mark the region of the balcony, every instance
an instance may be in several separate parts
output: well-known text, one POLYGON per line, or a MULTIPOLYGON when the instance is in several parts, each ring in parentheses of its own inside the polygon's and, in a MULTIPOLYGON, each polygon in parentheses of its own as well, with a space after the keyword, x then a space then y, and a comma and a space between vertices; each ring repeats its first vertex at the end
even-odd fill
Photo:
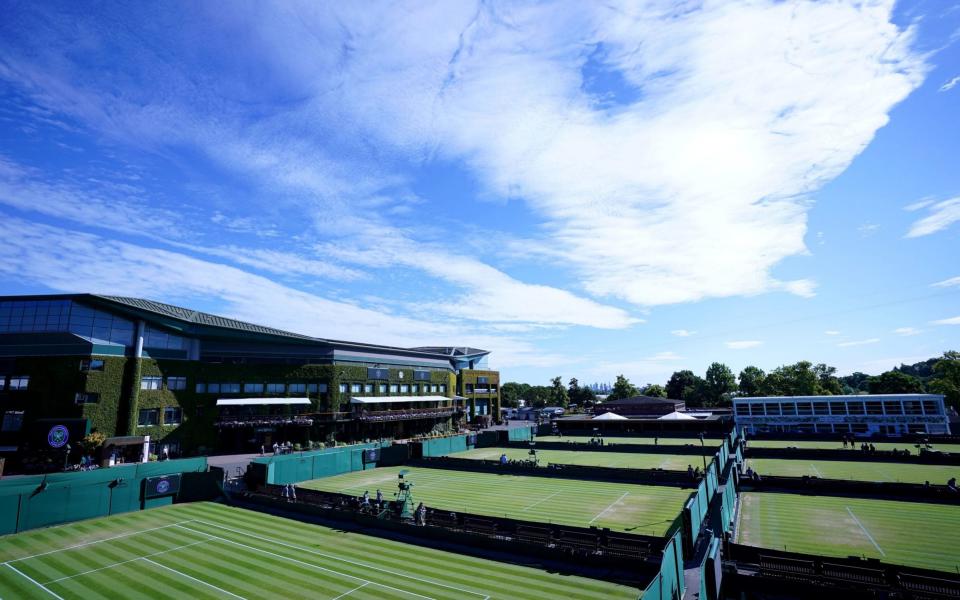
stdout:
POLYGON ((380 411, 362 411, 356 416, 360 421, 367 422, 382 422, 408 420, 438 418, 446 418, 454 415, 458 409, 451 407, 438 407, 432 408, 405 409, 380 411))
POLYGON ((287 425, 308 427, 314 423, 313 415, 220 415, 217 419, 216 424, 218 428, 232 428, 266 426, 282 426, 287 425))

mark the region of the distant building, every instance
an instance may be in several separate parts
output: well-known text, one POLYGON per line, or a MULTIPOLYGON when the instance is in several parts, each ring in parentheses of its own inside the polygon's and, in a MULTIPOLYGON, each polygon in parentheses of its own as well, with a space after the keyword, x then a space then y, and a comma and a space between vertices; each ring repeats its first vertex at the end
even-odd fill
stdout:
POLYGON ((599 415, 609 412, 627 417, 641 418, 645 417, 654 418, 685 409, 685 402, 678 400, 672 400, 658 397, 642 396, 636 396, 629 398, 604 402, 594 407, 594 414, 599 415))
POLYGON ((950 434, 949 418, 946 412, 942 395, 928 394, 894 394, 888 395, 806 396, 734 398, 735 422, 749 433, 851 433, 857 435, 898 435, 911 433, 930 434, 950 434))

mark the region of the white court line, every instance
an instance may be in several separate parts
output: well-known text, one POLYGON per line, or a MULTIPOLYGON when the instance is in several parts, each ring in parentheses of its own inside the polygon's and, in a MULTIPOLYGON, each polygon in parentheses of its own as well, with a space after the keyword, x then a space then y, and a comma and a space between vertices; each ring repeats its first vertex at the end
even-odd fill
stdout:
POLYGON ((176 547, 123 561, 115 563, 102 567, 63 577, 46 582, 46 584, 51 584, 100 571, 112 568, 149 557, 156 556, 195 545, 210 542, 206 539, 176 547))
MULTIPOLYGON (((313 568, 347 578, 378 586, 405 594, 415 596, 429 600, 435 600, 435 599, 412 592, 368 580, 321 566, 278 554, 228 539, 185 527, 183 529, 206 535, 213 539, 235 545, 278 558, 313 568)), ((272 543, 282 544, 282 542, 274 542, 272 543)))
POLYGON ((816 473, 817 477, 822 478, 824 478, 823 477, 819 470, 811 463, 809 463, 809 465, 814 472, 816 473))
POLYGON ((152 528, 126 533, 111 537, 92 541, 67 547, 40 553, 20 558, 12 559, 1 564, 7 564, 15 562, 22 561, 37 557, 87 546, 143 533, 180 525, 184 523, 188 523, 193 520, 180 521, 180 522, 152 528))
POLYGON ((849 514, 854 520, 874 546, 880 552, 883 557, 885 554, 881 547, 880 547, 868 531, 861 523, 857 518, 849 507, 846 507, 846 509, 849 514))
POLYGON ((50 590, 46 587, 35 580, 14 567, 13 565, 8 562, 5 565, 23 577, 42 589, 55 598, 59 600, 65 600, 55 593, 50 590))
POLYGON ((149 563, 172 572, 209 587, 224 593, 240 600, 246 600, 245 598, 202 580, 194 577, 182 572, 164 565, 145 557, 140 559, 149 563))
POLYGON ((528 506, 520 510, 525 511, 538 505, 556 496, 562 492, 558 491, 528 506))
MULTIPOLYGON (((470 594, 487 599, 491 596, 477 592, 438 582, 420 578, 412 575, 375 566, 370 564, 364 563, 302 547, 224 526, 201 520, 194 521, 200 523, 270 543, 285 546, 296 550, 313 554, 334 560, 393 575, 432 585, 470 594)), ((195 532, 212 535, 202 531, 181 527, 195 532)))
POLYGON ((588 525, 592 523, 599 518, 608 511, 612 509, 615 505, 624 499, 630 492, 625 492, 622 496, 612 503, 605 509, 599 513, 592 519, 588 523, 588 525))
POLYGON ((370 584, 370 582, 366 582, 357 587, 346 592, 332 599, 333 600, 339 600, 344 597, 370 584))

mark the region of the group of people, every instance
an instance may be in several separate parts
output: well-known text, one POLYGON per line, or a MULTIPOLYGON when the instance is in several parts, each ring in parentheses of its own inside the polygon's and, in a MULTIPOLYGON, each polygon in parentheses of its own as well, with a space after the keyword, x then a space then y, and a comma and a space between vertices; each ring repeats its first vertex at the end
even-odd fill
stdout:
POLYGON ((287 484, 284 485, 281 493, 283 498, 287 499, 289 501, 297 501, 296 488, 294 484, 287 484))
MULTIPOLYGON (((290 454, 293 450, 293 444, 288 441, 281 443, 274 442, 272 446, 272 450, 274 455, 285 454, 290 454)), ((264 457, 266 448, 262 444, 260 450, 260 455, 264 457)))
POLYGON ((694 468, 692 465, 688 464, 687 472, 688 476, 692 479, 700 479, 703 475, 699 467, 694 468))

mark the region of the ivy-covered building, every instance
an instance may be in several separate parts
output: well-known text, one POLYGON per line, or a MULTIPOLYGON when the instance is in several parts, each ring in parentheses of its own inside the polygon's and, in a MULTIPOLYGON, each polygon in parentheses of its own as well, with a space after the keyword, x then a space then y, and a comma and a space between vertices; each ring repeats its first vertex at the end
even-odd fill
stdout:
POLYGON ((73 429, 98 431, 110 438, 150 436, 155 453, 166 447, 169 453, 270 448, 273 443, 400 437, 446 430, 481 415, 499 415, 499 375, 486 367, 487 352, 479 349, 438 347, 404 348, 315 338, 144 299, 86 294, 0 297, 0 455, 21 454, 44 444, 49 423, 69 420, 73 429))

